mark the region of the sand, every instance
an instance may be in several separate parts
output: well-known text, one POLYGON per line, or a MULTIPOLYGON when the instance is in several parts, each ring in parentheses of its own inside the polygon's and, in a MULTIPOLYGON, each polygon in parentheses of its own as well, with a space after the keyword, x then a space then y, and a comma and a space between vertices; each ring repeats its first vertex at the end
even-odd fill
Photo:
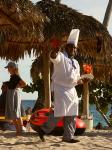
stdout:
POLYGON ((110 130, 100 130, 86 131, 83 136, 76 136, 75 138, 81 141, 79 142, 74 144, 64 143, 66 142, 61 142, 61 138, 63 137, 55 136, 46 136, 46 142, 41 142, 37 134, 38 133, 36 133, 32 131, 29 133, 25 133, 21 136, 15 136, 15 132, 7 131, 0 131, 0 150, 94 150, 112 150, 112 129, 110 130))

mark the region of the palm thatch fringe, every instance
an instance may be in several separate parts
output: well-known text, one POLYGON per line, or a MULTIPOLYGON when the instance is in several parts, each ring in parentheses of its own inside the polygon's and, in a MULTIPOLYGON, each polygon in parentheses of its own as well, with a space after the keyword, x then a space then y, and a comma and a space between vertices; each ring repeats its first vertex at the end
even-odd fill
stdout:
POLYGON ((18 59, 20 55, 21 58, 24 55, 24 51, 29 51, 33 48, 37 48, 37 45, 44 40, 43 33, 43 25, 46 20, 46 18, 38 8, 36 8, 30 0, 1 0, 0 3, 0 56, 4 58, 7 57, 7 59, 18 59))

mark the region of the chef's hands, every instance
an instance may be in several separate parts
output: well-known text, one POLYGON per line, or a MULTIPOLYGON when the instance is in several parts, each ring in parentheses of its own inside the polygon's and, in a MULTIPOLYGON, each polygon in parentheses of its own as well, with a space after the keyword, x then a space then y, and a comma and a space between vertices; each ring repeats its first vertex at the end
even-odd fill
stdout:
POLYGON ((82 79, 79 79, 77 82, 78 86, 80 84, 83 84, 90 81, 90 79, 86 78, 82 79))
POLYGON ((84 78, 86 79, 82 79, 83 83, 89 82, 91 80, 88 78, 84 78))
POLYGON ((56 49, 51 50, 50 55, 50 56, 52 59, 56 59, 57 56, 60 51, 60 49, 58 48, 56 49))
POLYGON ((81 79, 77 81, 78 86, 79 84, 83 84, 83 83, 82 79, 81 79))

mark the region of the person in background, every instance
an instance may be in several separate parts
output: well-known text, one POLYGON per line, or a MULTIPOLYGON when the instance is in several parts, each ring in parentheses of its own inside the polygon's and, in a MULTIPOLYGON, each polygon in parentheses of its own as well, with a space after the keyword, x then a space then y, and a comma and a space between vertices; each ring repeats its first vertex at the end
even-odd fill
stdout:
POLYGON ((100 130, 98 129, 103 129, 103 127, 101 123, 100 122, 96 125, 95 129, 98 130, 96 129, 100 130))
POLYGON ((6 97, 7 87, 4 81, 1 87, 2 92, 0 96, 0 115, 2 116, 3 115, 4 117, 5 111, 6 97))
POLYGON ((30 118, 32 113, 32 109, 33 108, 29 107, 25 110, 26 118, 26 125, 27 131, 31 132, 30 131, 31 129, 30 122, 30 118))
POLYGON ((52 112, 51 115, 49 117, 48 121, 39 128, 38 132, 41 139, 42 141, 46 140, 44 138, 44 134, 49 134, 56 126, 58 121, 63 117, 64 127, 64 132, 62 141, 70 143, 75 143, 79 141, 75 139, 74 140, 75 126, 75 118, 78 114, 78 98, 77 93, 75 87, 80 81, 81 83, 80 76, 80 67, 78 61, 74 59, 74 57, 77 53, 77 46, 79 34, 79 30, 77 29, 73 29, 75 30, 72 30, 69 38, 65 47, 65 51, 63 52, 60 51, 59 47, 55 48, 56 49, 52 51, 50 56, 51 58, 51 60, 54 66, 54 72, 52 77, 52 81, 54 94, 54 115, 52 112), (73 38, 70 37, 73 35, 73 38))
POLYGON ((10 80, 4 83, 7 85, 6 101, 5 112, 5 118, 8 120, 13 120, 13 124, 15 125, 16 129, 16 135, 18 135, 22 132, 23 126, 23 122, 21 116, 21 100, 19 92, 19 88, 23 88, 27 85, 26 84, 21 78, 19 74, 18 67, 18 65, 17 64, 13 62, 9 62, 7 66, 4 68, 8 69, 8 71, 10 74, 10 80))
POLYGON ((32 113, 32 109, 33 108, 29 107, 25 110, 26 115, 31 115, 32 113))

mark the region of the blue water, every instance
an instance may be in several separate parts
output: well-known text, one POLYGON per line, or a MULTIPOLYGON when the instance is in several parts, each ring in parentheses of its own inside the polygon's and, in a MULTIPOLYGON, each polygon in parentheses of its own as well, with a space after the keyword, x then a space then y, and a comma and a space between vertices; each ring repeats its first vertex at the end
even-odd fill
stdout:
POLYGON ((22 104, 25 110, 29 107, 33 108, 35 104, 36 100, 22 100, 22 104))
MULTIPOLYGON (((98 122, 102 123, 103 126, 109 126, 107 124, 101 115, 96 109, 96 106, 94 105, 90 105, 90 113, 93 117, 94 128, 98 123, 98 122)), ((108 108, 108 113, 106 115, 108 118, 111 112, 111 105, 109 105, 108 108)))
MULTIPOLYGON (((90 105, 90 113, 93 117, 94 128, 98 123, 99 122, 101 122, 103 126, 107 126, 107 125, 105 121, 97 110, 96 111, 96 106, 94 105, 90 105)), ((34 100, 23 100, 22 103, 25 110, 29 107, 32 107, 33 108, 35 104, 36 101, 34 100)), ((110 104, 108 108, 109 112, 108 110, 107 117, 108 117, 111 111, 110 110, 111 110, 110 107, 111 107, 110 104)))

